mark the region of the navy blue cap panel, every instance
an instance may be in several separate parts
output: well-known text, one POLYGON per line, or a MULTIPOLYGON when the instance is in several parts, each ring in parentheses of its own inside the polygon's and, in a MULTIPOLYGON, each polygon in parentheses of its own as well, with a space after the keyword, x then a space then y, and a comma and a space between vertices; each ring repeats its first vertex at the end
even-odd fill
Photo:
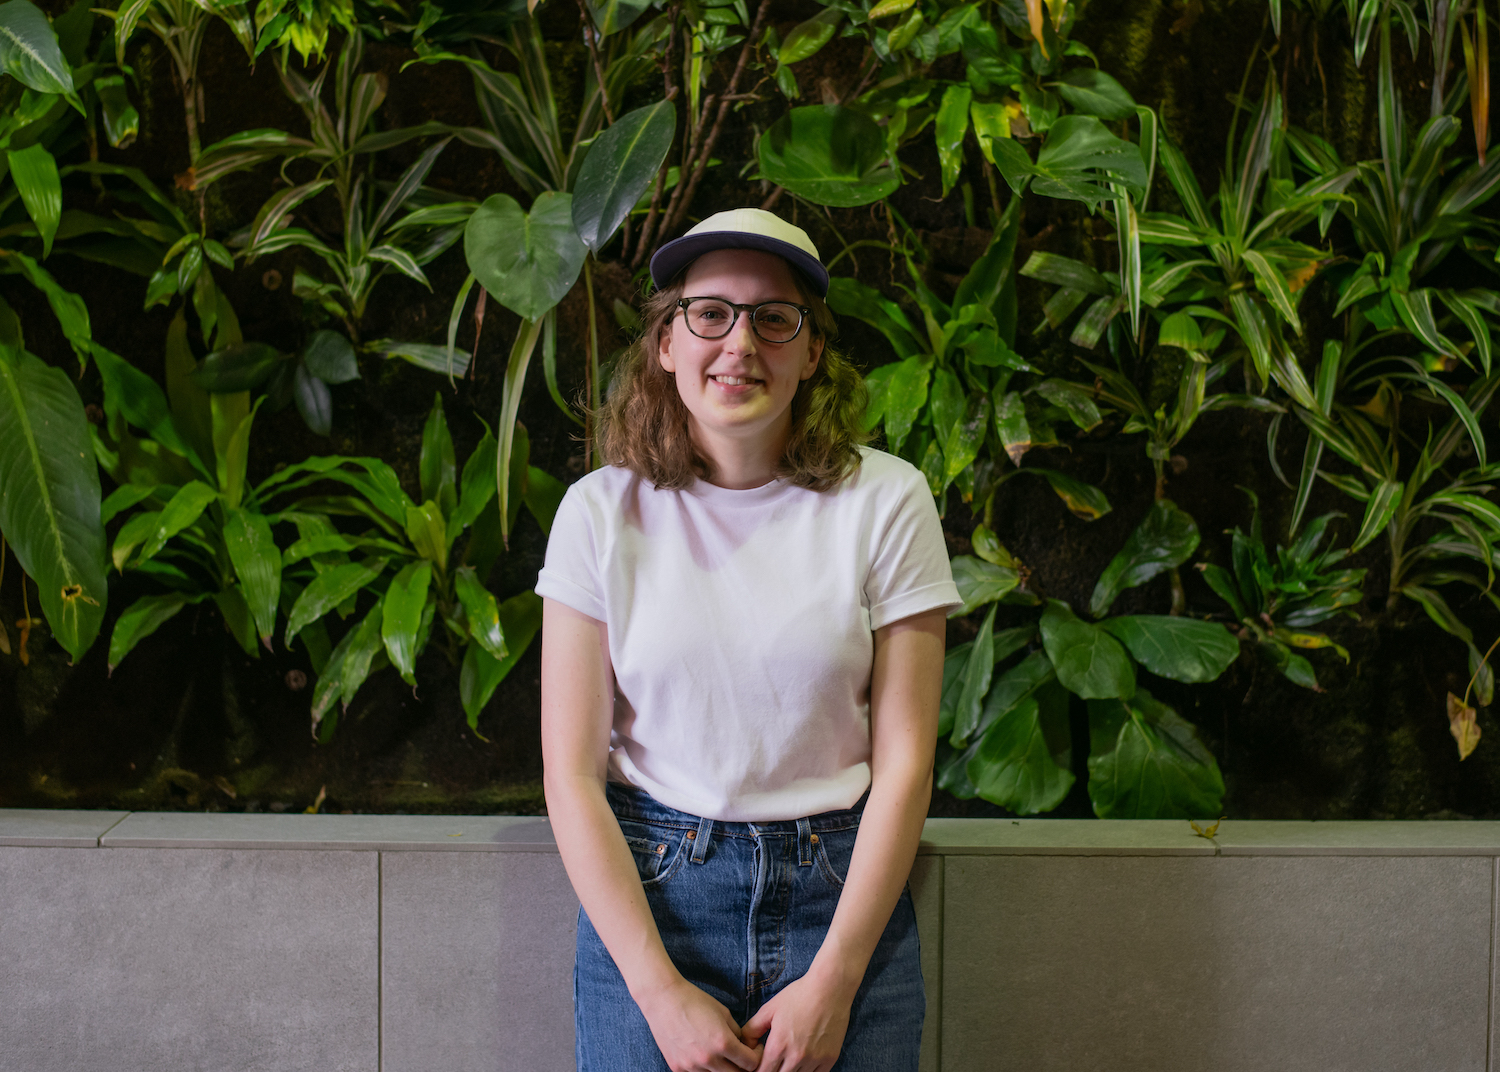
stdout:
POLYGON ((761 250, 780 256, 803 272, 813 284, 819 298, 826 297, 829 284, 828 271, 818 260, 802 249, 776 238, 736 231, 720 231, 686 235, 665 244, 656 251, 650 262, 650 270, 653 281, 658 288, 663 287, 691 262, 706 253, 716 250, 738 248, 761 250))

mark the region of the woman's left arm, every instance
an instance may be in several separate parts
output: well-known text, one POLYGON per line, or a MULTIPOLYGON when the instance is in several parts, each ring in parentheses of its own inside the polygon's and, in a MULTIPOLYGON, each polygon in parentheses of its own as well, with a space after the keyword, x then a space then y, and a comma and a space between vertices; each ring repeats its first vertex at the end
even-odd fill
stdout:
POLYGON ((871 740, 871 785, 842 894, 829 931, 807 974, 781 991, 746 1023, 742 1032, 748 1043, 765 1036, 765 1052, 757 1072, 826 1072, 835 1063, 847 1029, 851 1004, 910 873, 931 796, 945 644, 945 612, 940 608, 895 622, 876 632, 870 698, 871 740))

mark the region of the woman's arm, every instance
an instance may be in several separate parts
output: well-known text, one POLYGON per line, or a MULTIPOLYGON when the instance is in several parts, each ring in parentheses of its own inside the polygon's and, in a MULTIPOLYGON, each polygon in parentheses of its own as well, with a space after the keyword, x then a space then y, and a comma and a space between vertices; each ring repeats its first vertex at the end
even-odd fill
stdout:
POLYGON ((742 1034, 749 1040, 765 1037, 765 1053, 759 1072, 826 1072, 835 1063, 846 1032, 851 1004, 911 870, 931 796, 945 641, 945 613, 940 609, 901 620, 876 631, 870 705, 872 747, 871 785, 842 894, 831 927, 807 974, 784 989, 745 1024, 742 1034))
POLYGON ((550 821, 568 876, 589 918, 621 972, 673 1072, 730 1072, 755 1069, 760 1054, 743 1043, 729 1010, 682 977, 668 957, 649 909, 636 866, 604 794, 613 706, 613 680, 605 624, 548 598, 544 603, 542 662, 542 736, 545 792, 550 821))

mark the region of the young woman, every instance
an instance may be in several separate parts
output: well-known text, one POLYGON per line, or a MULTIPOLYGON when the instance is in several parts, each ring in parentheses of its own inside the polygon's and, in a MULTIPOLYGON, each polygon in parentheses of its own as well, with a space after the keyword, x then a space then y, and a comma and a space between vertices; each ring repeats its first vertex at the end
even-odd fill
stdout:
POLYGON ((930 797, 947 609, 959 602, 933 500, 920 474, 903 460, 859 446, 863 387, 857 372, 829 346, 836 326, 824 301, 829 276, 806 233, 765 211, 746 209, 716 214, 655 254, 644 336, 625 358, 600 421, 604 467, 572 485, 556 517, 537 590, 544 596, 542 707, 546 802, 561 855, 581 904, 574 976, 579 1072, 915 1072, 924 1006, 914 914, 905 887, 930 797))

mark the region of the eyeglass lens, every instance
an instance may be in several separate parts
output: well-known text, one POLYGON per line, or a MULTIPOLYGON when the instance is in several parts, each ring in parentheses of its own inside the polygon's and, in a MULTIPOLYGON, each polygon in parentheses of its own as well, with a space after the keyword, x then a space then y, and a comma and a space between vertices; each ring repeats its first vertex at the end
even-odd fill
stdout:
MULTIPOLYGON (((772 302, 759 305, 746 311, 758 336, 769 342, 786 342, 795 337, 800 329, 802 316, 798 307, 787 303, 772 302)), ((721 338, 729 332, 736 318, 736 308, 720 299, 705 298, 690 300, 685 310, 687 325, 694 334, 707 339, 721 338)))

